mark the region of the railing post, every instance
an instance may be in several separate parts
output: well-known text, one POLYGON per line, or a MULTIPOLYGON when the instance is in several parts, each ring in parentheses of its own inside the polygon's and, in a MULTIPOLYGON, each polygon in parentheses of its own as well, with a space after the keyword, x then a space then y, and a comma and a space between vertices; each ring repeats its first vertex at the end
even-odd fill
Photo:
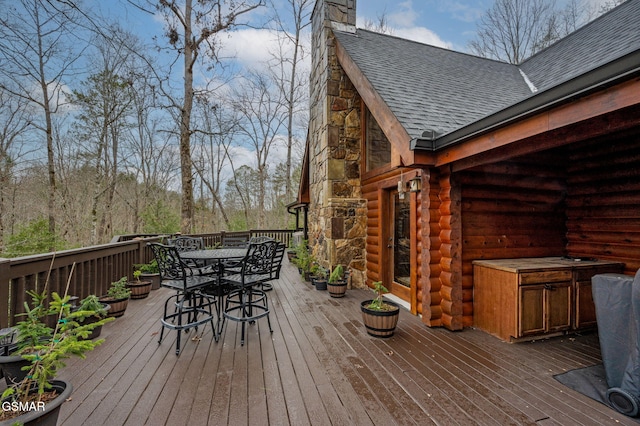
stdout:
POLYGON ((9 319, 10 311, 9 313, 10 287, 10 281, 8 277, 10 277, 9 271, 10 267, 10 259, 0 258, 0 321, 0 328, 5 328, 9 326, 9 319))

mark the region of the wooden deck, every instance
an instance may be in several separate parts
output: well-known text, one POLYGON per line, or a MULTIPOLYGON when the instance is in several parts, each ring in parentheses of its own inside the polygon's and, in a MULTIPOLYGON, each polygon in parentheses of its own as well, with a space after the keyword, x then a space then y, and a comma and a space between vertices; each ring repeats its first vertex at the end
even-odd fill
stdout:
POLYGON ((244 348, 239 343, 239 326, 229 322, 220 341, 215 343, 209 326, 199 341, 185 339, 181 356, 175 356, 175 331, 158 346, 159 319, 163 300, 170 292, 165 289, 154 291, 147 299, 130 301, 126 315, 104 327, 102 335, 107 341, 88 355, 87 360, 71 360, 60 376, 74 384, 72 399, 63 405, 58 424, 75 426, 88 424, 113 425, 300 425, 483 424, 604 425, 637 423, 611 409, 571 390, 553 379, 554 374, 601 362, 596 334, 558 338, 528 343, 508 344, 477 330, 469 329, 459 332, 428 328, 407 312, 402 312, 396 335, 388 339, 368 337, 361 321, 358 303, 372 295, 364 290, 349 290, 345 298, 334 299, 301 280, 295 269, 285 259, 282 276, 269 294, 272 310, 273 335, 269 334, 265 318, 251 327, 244 348))

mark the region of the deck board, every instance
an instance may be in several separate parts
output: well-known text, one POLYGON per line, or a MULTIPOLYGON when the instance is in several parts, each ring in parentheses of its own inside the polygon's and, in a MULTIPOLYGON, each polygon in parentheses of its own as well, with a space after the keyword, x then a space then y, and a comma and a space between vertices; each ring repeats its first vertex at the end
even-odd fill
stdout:
POLYGON ((171 294, 167 289, 154 290, 147 299, 132 300, 124 316, 103 327, 104 344, 89 353, 86 360, 70 360, 59 376, 72 382, 74 389, 71 400, 63 404, 58 425, 72 426, 84 424, 119 425, 252 425, 256 424, 329 425, 519 424, 562 425, 637 425, 628 418, 561 385, 552 375, 601 362, 596 333, 509 344, 473 328, 458 332, 429 328, 409 312, 402 312, 396 335, 385 340, 368 336, 361 321, 359 303, 372 294, 365 290, 349 290, 343 299, 334 299, 301 280, 294 267, 285 260, 282 273, 269 295, 273 333, 269 333, 265 318, 247 327, 246 343, 241 347, 239 324, 228 322, 218 343, 214 341, 211 327, 200 327, 198 332, 183 333, 182 354, 175 356, 175 331, 170 331, 158 345, 163 300, 171 294))

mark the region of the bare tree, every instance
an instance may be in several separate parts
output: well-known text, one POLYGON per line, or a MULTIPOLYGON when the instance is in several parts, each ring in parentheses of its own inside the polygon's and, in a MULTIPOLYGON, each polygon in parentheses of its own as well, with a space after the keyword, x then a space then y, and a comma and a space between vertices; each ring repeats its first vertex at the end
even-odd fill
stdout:
POLYGON ((15 165, 21 154, 22 146, 21 137, 26 131, 30 122, 25 109, 25 102, 19 98, 12 97, 7 93, 0 89, 0 252, 2 252, 4 247, 5 219, 7 201, 11 195, 12 181, 15 165))
POLYGON ((265 208, 266 186, 271 151, 275 146, 278 140, 279 133, 287 117, 283 95, 266 75, 256 72, 251 72, 244 80, 234 95, 233 105, 239 115, 238 129, 240 133, 255 154, 255 169, 259 178, 258 197, 258 227, 264 226, 266 212, 265 208))
POLYGON ((365 20, 364 25, 364 29, 371 31, 380 33, 385 34, 393 35, 393 29, 390 25, 385 9, 382 13, 377 15, 375 21, 368 19, 365 20))
POLYGON ((626 0, 611 0, 597 9, 585 0, 569 0, 562 9, 558 9, 554 0, 496 0, 493 5, 477 23, 477 37, 468 44, 471 52, 480 56, 499 60, 514 64, 518 64, 532 55, 554 43, 601 14, 624 2, 626 0))
POLYGON ((557 38, 553 33, 555 26, 550 27, 549 23, 554 21, 555 10, 553 0, 496 0, 493 5, 479 21, 477 25, 477 38, 471 41, 469 45, 472 52, 481 56, 506 61, 513 64, 518 64, 557 38))
POLYGON ((4 6, 10 9, 9 13, 5 12, 0 19, 0 60, 3 64, 0 68, 0 88, 28 102, 42 112, 42 120, 33 120, 33 125, 44 134, 46 140, 49 190, 48 191, 48 212, 49 234, 56 235, 55 214, 56 180, 54 152, 53 118, 63 101, 62 89, 65 77, 69 77, 73 72, 73 66, 82 54, 84 43, 74 38, 77 14, 77 10, 74 5, 64 2, 53 3, 45 0, 20 0, 4 6))
POLYGON ((181 229, 184 234, 192 231, 194 210, 192 164, 190 138, 193 132, 191 120, 194 98, 194 69, 202 52, 209 60, 215 62, 218 54, 217 43, 219 34, 238 25, 237 19, 263 5, 265 0, 245 0, 228 2, 224 0, 158 0, 156 7, 163 14, 167 26, 166 31, 169 43, 178 57, 182 57, 183 91, 183 98, 179 100, 173 99, 171 104, 180 111, 180 151, 182 196, 181 219, 181 229))
POLYGON ((194 166, 202 184, 206 186, 213 199, 212 210, 219 211, 227 230, 232 228, 222 197, 223 171, 228 163, 228 159, 237 121, 227 110, 220 105, 211 105, 208 99, 199 96, 196 103, 198 107, 197 112, 198 132, 194 134, 197 145, 197 155, 194 160, 194 166))
POLYGON ((120 155, 120 142, 128 125, 127 116, 131 111, 133 82, 127 67, 132 59, 128 49, 119 49, 115 46, 126 44, 131 47, 137 44, 136 38, 119 28, 115 27, 110 30, 110 42, 97 41, 97 52, 92 58, 92 63, 97 64, 96 74, 90 75, 83 85, 85 90, 75 90, 69 99, 80 108, 78 126, 81 139, 87 141, 91 144, 88 154, 95 162, 95 172, 93 196, 91 207, 92 227, 90 244, 96 244, 110 237, 112 229, 112 208, 116 191, 120 155), (117 39, 121 43, 112 43, 117 39))
POLYGON ((300 72, 301 65, 306 58, 306 53, 304 49, 303 36, 304 31, 310 24, 310 17, 315 0, 288 0, 287 9, 288 16, 284 17, 278 13, 278 9, 272 1, 272 7, 276 14, 275 20, 277 32, 280 36, 279 51, 274 53, 274 66, 268 68, 273 71, 274 80, 282 92, 286 106, 287 154, 285 166, 285 198, 290 201, 293 195, 292 184, 292 151, 296 129, 294 118, 303 110, 307 111, 308 87, 308 80, 307 75, 300 72), (290 31, 286 22, 292 22, 290 31))

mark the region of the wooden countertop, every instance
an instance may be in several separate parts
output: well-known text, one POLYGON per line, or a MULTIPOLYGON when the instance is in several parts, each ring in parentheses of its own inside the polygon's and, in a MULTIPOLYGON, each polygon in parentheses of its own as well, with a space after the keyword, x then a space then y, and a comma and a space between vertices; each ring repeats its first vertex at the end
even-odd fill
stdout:
POLYGON ((585 268, 597 266, 612 265, 624 265, 618 262, 588 259, 583 260, 560 257, 539 257, 537 258, 521 258, 505 259, 477 260, 473 261, 473 265, 483 266, 514 273, 540 271, 551 269, 560 269, 565 268, 570 269, 585 268))

